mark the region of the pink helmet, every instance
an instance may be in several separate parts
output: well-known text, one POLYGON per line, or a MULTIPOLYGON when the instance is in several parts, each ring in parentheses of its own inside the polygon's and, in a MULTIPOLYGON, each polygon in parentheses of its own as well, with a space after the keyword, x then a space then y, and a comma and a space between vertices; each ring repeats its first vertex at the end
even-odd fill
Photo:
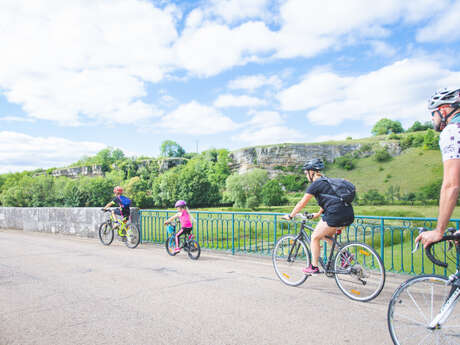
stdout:
POLYGON ((183 200, 179 200, 175 203, 175 207, 181 207, 186 206, 186 202, 183 200))
POLYGON ((118 186, 114 187, 113 191, 114 193, 118 193, 122 194, 123 192, 123 191, 122 187, 118 186))

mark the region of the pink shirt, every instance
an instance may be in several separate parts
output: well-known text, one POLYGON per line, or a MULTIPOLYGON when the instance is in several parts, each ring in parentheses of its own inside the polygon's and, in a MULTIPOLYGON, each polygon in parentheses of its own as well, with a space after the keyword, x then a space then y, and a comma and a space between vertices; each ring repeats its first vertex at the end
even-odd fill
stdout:
POLYGON ((186 210, 185 209, 181 211, 181 214, 179 218, 180 219, 181 227, 184 228, 184 227, 188 228, 192 227, 192 223, 190 217, 190 216, 186 210))

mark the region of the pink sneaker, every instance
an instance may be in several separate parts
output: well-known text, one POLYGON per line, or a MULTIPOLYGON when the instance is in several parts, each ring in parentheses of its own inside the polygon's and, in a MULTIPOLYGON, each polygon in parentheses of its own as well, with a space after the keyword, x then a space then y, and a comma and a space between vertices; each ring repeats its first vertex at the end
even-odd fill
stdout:
POLYGON ((305 273, 307 275, 311 275, 320 273, 319 268, 319 267, 312 268, 314 267, 310 264, 311 265, 306 268, 302 269, 303 273, 305 273))
POLYGON ((180 248, 175 248, 174 253, 179 253, 180 252, 180 248))

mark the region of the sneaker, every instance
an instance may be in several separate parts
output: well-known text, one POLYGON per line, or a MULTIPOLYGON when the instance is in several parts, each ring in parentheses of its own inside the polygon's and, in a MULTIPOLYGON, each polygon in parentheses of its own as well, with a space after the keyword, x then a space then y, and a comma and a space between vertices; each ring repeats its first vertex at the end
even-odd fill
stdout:
POLYGON ((320 273, 319 268, 320 267, 314 267, 311 265, 306 268, 302 269, 303 273, 305 273, 307 275, 311 275, 320 273))
POLYGON ((179 253, 181 249, 179 248, 175 248, 174 253, 179 253))
POLYGON ((347 251, 345 251, 341 256, 341 267, 345 269, 349 267, 351 263, 351 262, 354 258, 354 256, 350 253, 347 251))

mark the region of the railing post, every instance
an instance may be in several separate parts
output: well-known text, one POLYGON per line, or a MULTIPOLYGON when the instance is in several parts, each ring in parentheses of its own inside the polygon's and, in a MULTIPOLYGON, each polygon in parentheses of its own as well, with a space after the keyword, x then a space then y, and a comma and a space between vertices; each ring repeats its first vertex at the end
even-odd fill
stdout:
POLYGON ((232 253, 234 256, 235 252, 235 227, 234 229, 235 222, 234 213, 232 213, 232 253))
POLYGON ((142 211, 138 209, 139 224, 139 228, 140 242, 142 245, 143 241, 143 236, 142 219, 142 211))
POLYGON ((274 219, 274 235, 273 246, 277 241, 277 217, 275 214, 274 219))
POLYGON ((196 239, 199 244, 199 213, 196 213, 196 239))
POLYGON ((385 267, 384 254, 384 246, 385 248, 384 239, 384 230, 385 232, 384 224, 384 220, 382 217, 380 227, 380 237, 381 235, 380 244, 380 256, 382 260, 383 264, 384 268, 385 267))

